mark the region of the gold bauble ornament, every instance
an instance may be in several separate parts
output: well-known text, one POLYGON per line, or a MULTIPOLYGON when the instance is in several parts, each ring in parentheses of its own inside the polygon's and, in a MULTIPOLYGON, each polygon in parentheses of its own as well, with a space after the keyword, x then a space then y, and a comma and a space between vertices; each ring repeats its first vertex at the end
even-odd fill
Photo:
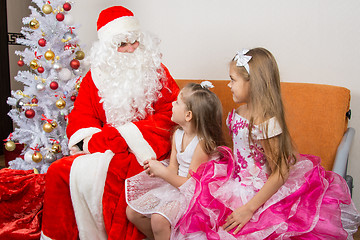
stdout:
POLYGON ((58 126, 58 125, 56 121, 52 121, 51 124, 52 127, 55 128, 58 126))
POLYGON ((31 61, 30 64, 31 69, 35 70, 36 69, 39 67, 38 60, 35 59, 31 61))
POLYGON ((75 87, 76 91, 79 91, 80 87, 80 83, 81 84, 79 81, 78 83, 76 83, 75 87))
POLYGON ((83 60, 85 57, 85 53, 82 51, 80 50, 75 53, 76 55, 76 59, 79 60, 83 60))
POLYGON ((52 151, 55 155, 56 154, 61 152, 61 146, 58 144, 54 144, 52 147, 52 151))
POLYGON ((49 133, 54 129, 51 124, 47 122, 47 124, 46 122, 43 126, 43 130, 48 133, 49 133))
POLYGON ((16 145, 13 141, 9 140, 11 141, 7 141, 5 144, 5 149, 8 151, 14 151, 16 147, 16 145))
POLYGON ((34 18, 34 19, 30 21, 29 26, 30 28, 34 30, 39 28, 40 25, 38 21, 34 18))
POLYGON ((53 10, 51 5, 49 4, 44 4, 42 8, 42 10, 45 14, 49 14, 52 13, 53 10))
POLYGON ((34 154, 32 156, 32 160, 37 163, 39 163, 42 159, 43 158, 41 153, 39 152, 34 152, 34 154))
POLYGON ((54 59, 55 55, 54 52, 49 49, 49 50, 45 52, 44 56, 46 60, 50 60, 54 59))
POLYGON ((60 109, 62 109, 66 106, 66 102, 62 99, 61 98, 57 100, 56 103, 56 107, 60 109))

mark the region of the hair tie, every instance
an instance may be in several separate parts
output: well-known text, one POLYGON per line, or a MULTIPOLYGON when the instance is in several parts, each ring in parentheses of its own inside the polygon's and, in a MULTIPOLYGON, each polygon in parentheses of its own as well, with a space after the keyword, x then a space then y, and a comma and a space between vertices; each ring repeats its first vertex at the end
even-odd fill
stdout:
POLYGON ((209 81, 204 81, 200 83, 201 87, 206 89, 213 88, 214 88, 213 84, 209 81))
POLYGON ((237 60, 236 66, 243 66, 247 71, 250 75, 250 71, 248 62, 251 60, 252 56, 244 55, 250 50, 246 49, 244 49, 240 52, 239 50, 237 53, 234 59, 236 62, 237 60))

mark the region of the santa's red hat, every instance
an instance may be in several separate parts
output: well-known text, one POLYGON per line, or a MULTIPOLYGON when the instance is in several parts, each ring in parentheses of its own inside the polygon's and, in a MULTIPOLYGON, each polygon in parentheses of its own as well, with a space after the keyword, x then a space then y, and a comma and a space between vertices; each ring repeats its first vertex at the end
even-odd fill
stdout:
POLYGON ((97 23, 97 27, 98 35, 99 40, 111 41, 114 36, 121 33, 129 31, 136 31, 140 29, 138 20, 134 16, 132 12, 124 7, 120 6, 114 6, 103 10, 99 15, 97 23))

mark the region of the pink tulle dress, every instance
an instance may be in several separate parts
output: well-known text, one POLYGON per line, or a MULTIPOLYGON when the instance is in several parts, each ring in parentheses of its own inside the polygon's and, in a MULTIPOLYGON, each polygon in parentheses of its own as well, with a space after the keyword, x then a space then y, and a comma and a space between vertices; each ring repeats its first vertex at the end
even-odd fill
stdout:
MULTIPOLYGON (((261 151, 261 146, 257 140, 264 139, 264 124, 254 126, 252 131, 255 141, 249 144, 248 137, 248 120, 232 111, 228 116, 227 123, 233 138, 234 148, 233 152, 234 158, 222 158, 211 161, 201 166, 188 183, 195 184, 193 197, 190 201, 188 207, 183 216, 173 228, 171 239, 219 239, 223 240, 238 239, 254 240, 265 239, 352 239, 352 235, 356 232, 360 221, 360 216, 353 203, 345 179, 331 171, 326 171, 320 165, 320 159, 314 156, 306 155, 300 155, 296 164, 291 167, 288 179, 280 189, 262 206, 256 211, 252 218, 236 235, 232 234, 233 230, 229 232, 224 231, 221 227, 225 222, 226 217, 236 209, 250 200, 262 187, 269 176, 270 171, 266 159, 261 151)), ((275 118, 270 118, 268 122, 268 138, 281 134, 281 130, 275 118)))

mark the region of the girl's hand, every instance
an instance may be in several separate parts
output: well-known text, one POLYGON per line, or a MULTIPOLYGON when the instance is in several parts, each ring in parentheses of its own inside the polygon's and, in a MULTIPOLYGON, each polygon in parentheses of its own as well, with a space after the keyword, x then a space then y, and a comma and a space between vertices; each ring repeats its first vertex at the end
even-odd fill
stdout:
POLYGON ((152 177, 159 177, 163 178, 163 177, 166 173, 167 169, 162 163, 156 160, 152 159, 144 162, 144 168, 147 174, 152 177))
POLYGON ((150 158, 152 159, 146 160, 143 162, 144 166, 143 167, 145 171, 149 176, 150 174, 150 170, 149 166, 150 168, 149 164, 150 160, 155 160, 155 158, 154 157, 150 158))
POLYGON ((252 218, 253 214, 253 211, 252 211, 244 205, 234 210, 232 214, 227 217, 226 222, 223 226, 222 226, 224 230, 229 231, 235 228, 236 227, 235 231, 233 233, 234 235, 238 233, 248 221, 252 218))
POLYGON ((146 173, 149 174, 149 160, 145 160, 144 162, 144 166, 143 167, 146 173))

